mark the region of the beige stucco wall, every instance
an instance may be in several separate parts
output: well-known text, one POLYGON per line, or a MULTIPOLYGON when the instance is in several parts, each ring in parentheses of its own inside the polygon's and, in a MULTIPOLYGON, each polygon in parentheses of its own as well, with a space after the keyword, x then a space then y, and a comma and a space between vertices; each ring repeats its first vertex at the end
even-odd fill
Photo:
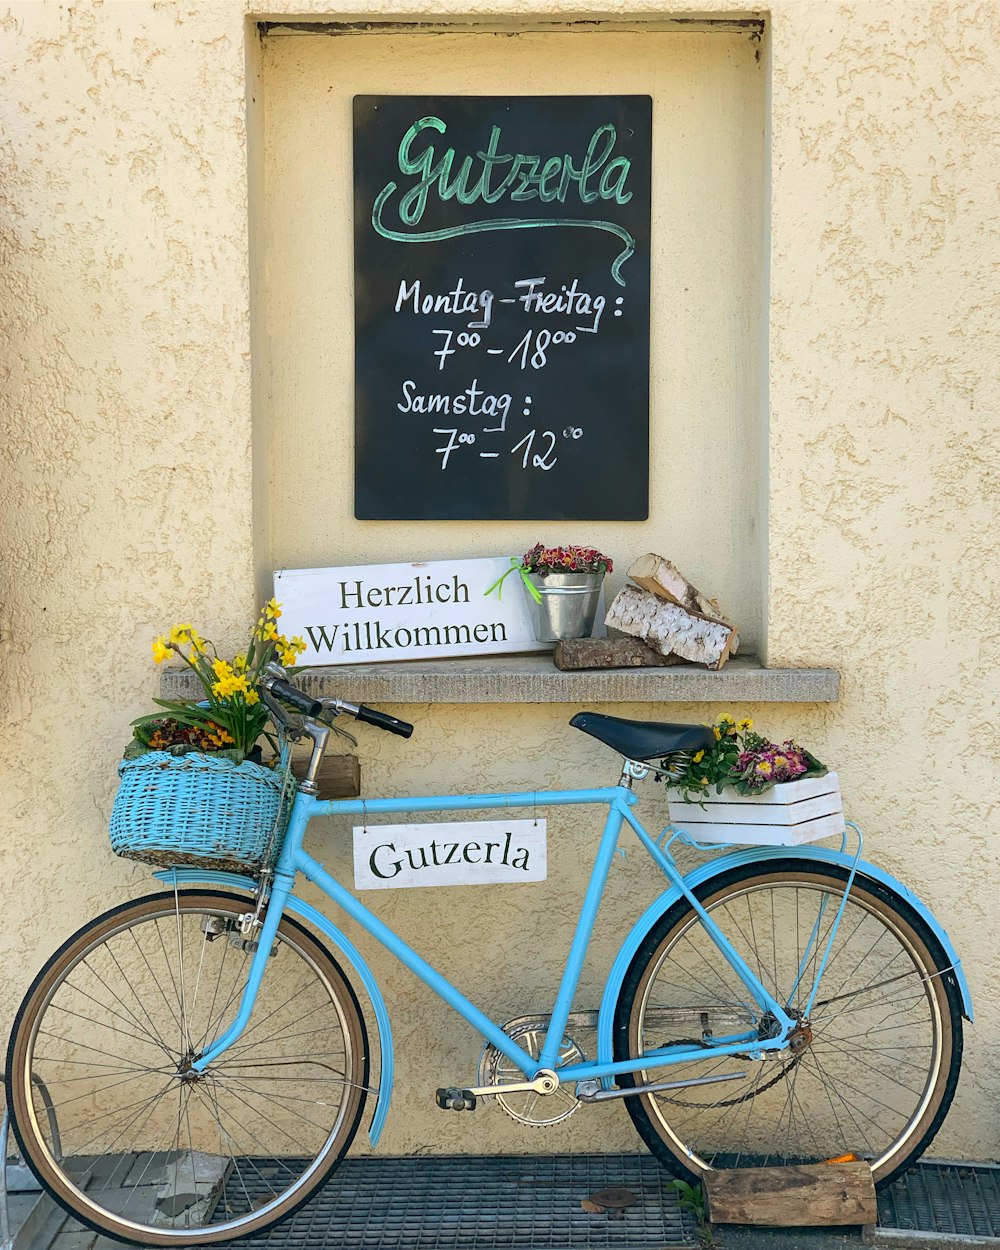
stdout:
MULTIPOLYGON (((205 3, 10 4, 0 11, 0 356, 4 418, 0 526, 6 584, 0 597, 3 901, 8 933, 0 1017, 10 1020, 24 984, 54 945, 97 909, 147 888, 142 871, 112 860, 104 842, 117 752, 156 684, 147 640, 171 621, 191 619, 221 641, 245 631, 280 522, 270 454, 266 339, 250 298, 267 298, 267 257, 249 245, 264 236, 260 48, 250 48, 250 159, 243 2, 205 3), (250 458, 256 418, 256 497, 250 458)), ((998 1149, 997 1007, 992 989, 1000 942, 993 920, 1000 870, 992 843, 997 831, 994 527, 998 519, 996 336, 991 331, 996 261, 996 159, 1000 11, 988 4, 775 2, 761 56, 770 151, 758 381, 765 398, 770 467, 759 475, 767 540, 764 625, 772 664, 833 664, 843 673, 838 706, 747 708, 767 730, 797 735, 839 766, 852 814, 865 825, 870 853, 932 903, 962 952, 979 1012, 956 1105, 935 1151, 991 1159, 998 1149)), ((406 892, 388 902, 388 917, 499 1016, 533 1008, 550 990, 556 969, 537 957, 540 923, 562 945, 587 836, 568 820, 552 833, 550 881, 457 913, 446 893, 406 892)), ((572 707, 411 708, 392 709, 420 724, 412 743, 364 737, 367 790, 448 789, 473 776, 498 787, 582 783, 606 767, 601 749, 564 727, 572 707)), ((632 1146, 621 1108, 602 1109, 544 1137, 509 1130, 500 1113, 444 1118, 427 1109, 436 1083, 466 1080, 479 1049, 465 1026, 437 1024, 406 973, 386 978, 398 1020, 399 1092, 385 1138, 386 1150, 632 1146)), ((645 16, 638 4, 491 2, 475 9, 510 19, 645 16)), ((637 856, 615 868, 616 919, 654 888, 637 856)), ((356 18, 431 17, 430 4, 365 2, 351 8, 356 18)), ((651 705, 609 709, 625 715, 704 719, 716 708, 651 705)), ((321 859, 345 863, 343 831, 320 830, 321 859)), ((607 933, 580 1002, 594 995, 613 943, 607 933)), ((322 4, 301 0, 288 13, 342 18, 322 4)), ((433 15, 462 17, 462 6, 441 2, 433 15)))

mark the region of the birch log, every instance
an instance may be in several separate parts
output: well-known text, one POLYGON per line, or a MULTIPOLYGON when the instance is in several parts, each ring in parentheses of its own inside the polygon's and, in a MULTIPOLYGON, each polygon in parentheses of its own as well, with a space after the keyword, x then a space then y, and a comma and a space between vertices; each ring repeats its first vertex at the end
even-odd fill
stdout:
POLYGON ((626 585, 614 599, 606 616, 607 626, 641 639, 654 649, 665 655, 673 653, 693 662, 719 670, 729 657, 737 632, 731 625, 690 612, 674 603, 631 585, 626 585))
MULTIPOLYGON (((645 590, 674 603, 692 613, 735 627, 733 622, 724 615, 716 601, 705 595, 686 579, 672 562, 654 553, 648 553, 635 561, 628 570, 629 578, 645 590)), ((732 654, 737 651, 735 640, 730 649, 732 654)))

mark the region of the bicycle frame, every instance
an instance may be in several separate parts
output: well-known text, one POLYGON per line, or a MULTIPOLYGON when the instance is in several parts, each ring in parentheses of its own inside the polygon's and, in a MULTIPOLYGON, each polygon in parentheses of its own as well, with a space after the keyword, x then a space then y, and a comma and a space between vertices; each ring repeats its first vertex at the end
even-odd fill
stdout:
MULTIPOLYGON (((637 802, 626 770, 619 785, 602 789, 435 796, 416 798, 323 801, 300 791, 296 797, 282 849, 275 869, 273 886, 236 1018, 219 1039, 191 1066, 203 1071, 238 1039, 248 1024, 282 916, 298 873, 317 886, 531 1080, 543 1069, 554 1069, 595 925, 596 917, 623 825, 627 824, 676 890, 690 902, 710 938, 739 977, 759 1012, 771 1014, 778 1028, 773 1037, 760 1038, 756 1031, 714 1040, 711 1050, 687 1045, 667 1046, 626 1061, 575 1063, 556 1068, 561 1080, 607 1079, 620 1073, 647 1070, 734 1053, 759 1058, 766 1052, 782 1049, 795 1024, 782 1003, 774 999, 703 907, 667 852, 658 845, 632 811, 637 802), (606 806, 607 816, 541 1052, 535 1059, 303 850, 303 836, 312 817, 329 815, 370 816, 389 814, 519 809, 570 805, 606 806)), ((832 943, 839 916, 828 939, 832 943)))

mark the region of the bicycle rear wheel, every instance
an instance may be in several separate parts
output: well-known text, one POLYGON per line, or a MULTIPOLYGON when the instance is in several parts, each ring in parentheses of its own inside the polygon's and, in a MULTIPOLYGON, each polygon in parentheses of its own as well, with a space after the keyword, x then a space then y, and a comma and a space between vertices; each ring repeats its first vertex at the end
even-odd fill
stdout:
POLYGON ((49 1193, 81 1222, 113 1238, 153 1246, 200 1247, 258 1231, 290 1214, 321 1185, 348 1148, 363 1113, 368 1076, 368 1046, 363 1018, 352 990, 328 952, 304 927, 283 918, 251 1019, 243 1035, 199 1077, 189 1066, 232 1021, 253 956, 235 926, 248 898, 205 890, 156 894, 117 908, 88 924, 55 953, 35 980, 18 1013, 8 1049, 7 1094, 14 1130, 26 1158, 49 1193), (54 1119, 46 1113, 45 1095, 51 1098, 54 1119))
POLYGON ((915 1160, 933 1137, 951 1104, 958 1078, 962 1051, 961 1005, 955 980, 933 934, 905 900, 868 878, 856 877, 809 1015, 804 1014, 847 882, 846 870, 814 861, 782 860, 740 866, 704 883, 697 892, 699 900, 772 996, 798 1018, 792 1046, 762 1060, 710 1055, 711 1039, 772 1036, 774 1020, 762 1012, 714 944, 686 899, 672 907, 655 925, 636 954, 623 983, 614 1016, 614 1058, 621 1060, 676 1042, 706 1046, 706 1059, 620 1077, 620 1086, 738 1074, 741 1079, 632 1096, 625 1101, 638 1132, 654 1154, 675 1174, 694 1182, 708 1169, 815 1162, 851 1154, 870 1161, 876 1184, 884 1184, 915 1160))

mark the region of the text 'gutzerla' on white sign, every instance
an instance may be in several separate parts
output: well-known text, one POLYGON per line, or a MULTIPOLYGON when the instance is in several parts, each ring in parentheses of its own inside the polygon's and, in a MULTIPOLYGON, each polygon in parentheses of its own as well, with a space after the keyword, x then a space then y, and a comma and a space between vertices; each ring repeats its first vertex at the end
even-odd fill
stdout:
POLYGON ((298 663, 309 666, 548 650, 548 646, 536 640, 519 575, 513 571, 504 581, 501 592, 486 593, 511 566, 512 556, 493 558, 276 571, 273 591, 283 610, 282 626, 286 635, 301 637, 307 648, 298 663))
POLYGON ((508 821, 441 822, 405 825, 355 826, 353 832, 355 885, 357 889, 386 889, 457 885, 520 884, 545 880, 547 869, 546 820, 527 819, 508 821))

